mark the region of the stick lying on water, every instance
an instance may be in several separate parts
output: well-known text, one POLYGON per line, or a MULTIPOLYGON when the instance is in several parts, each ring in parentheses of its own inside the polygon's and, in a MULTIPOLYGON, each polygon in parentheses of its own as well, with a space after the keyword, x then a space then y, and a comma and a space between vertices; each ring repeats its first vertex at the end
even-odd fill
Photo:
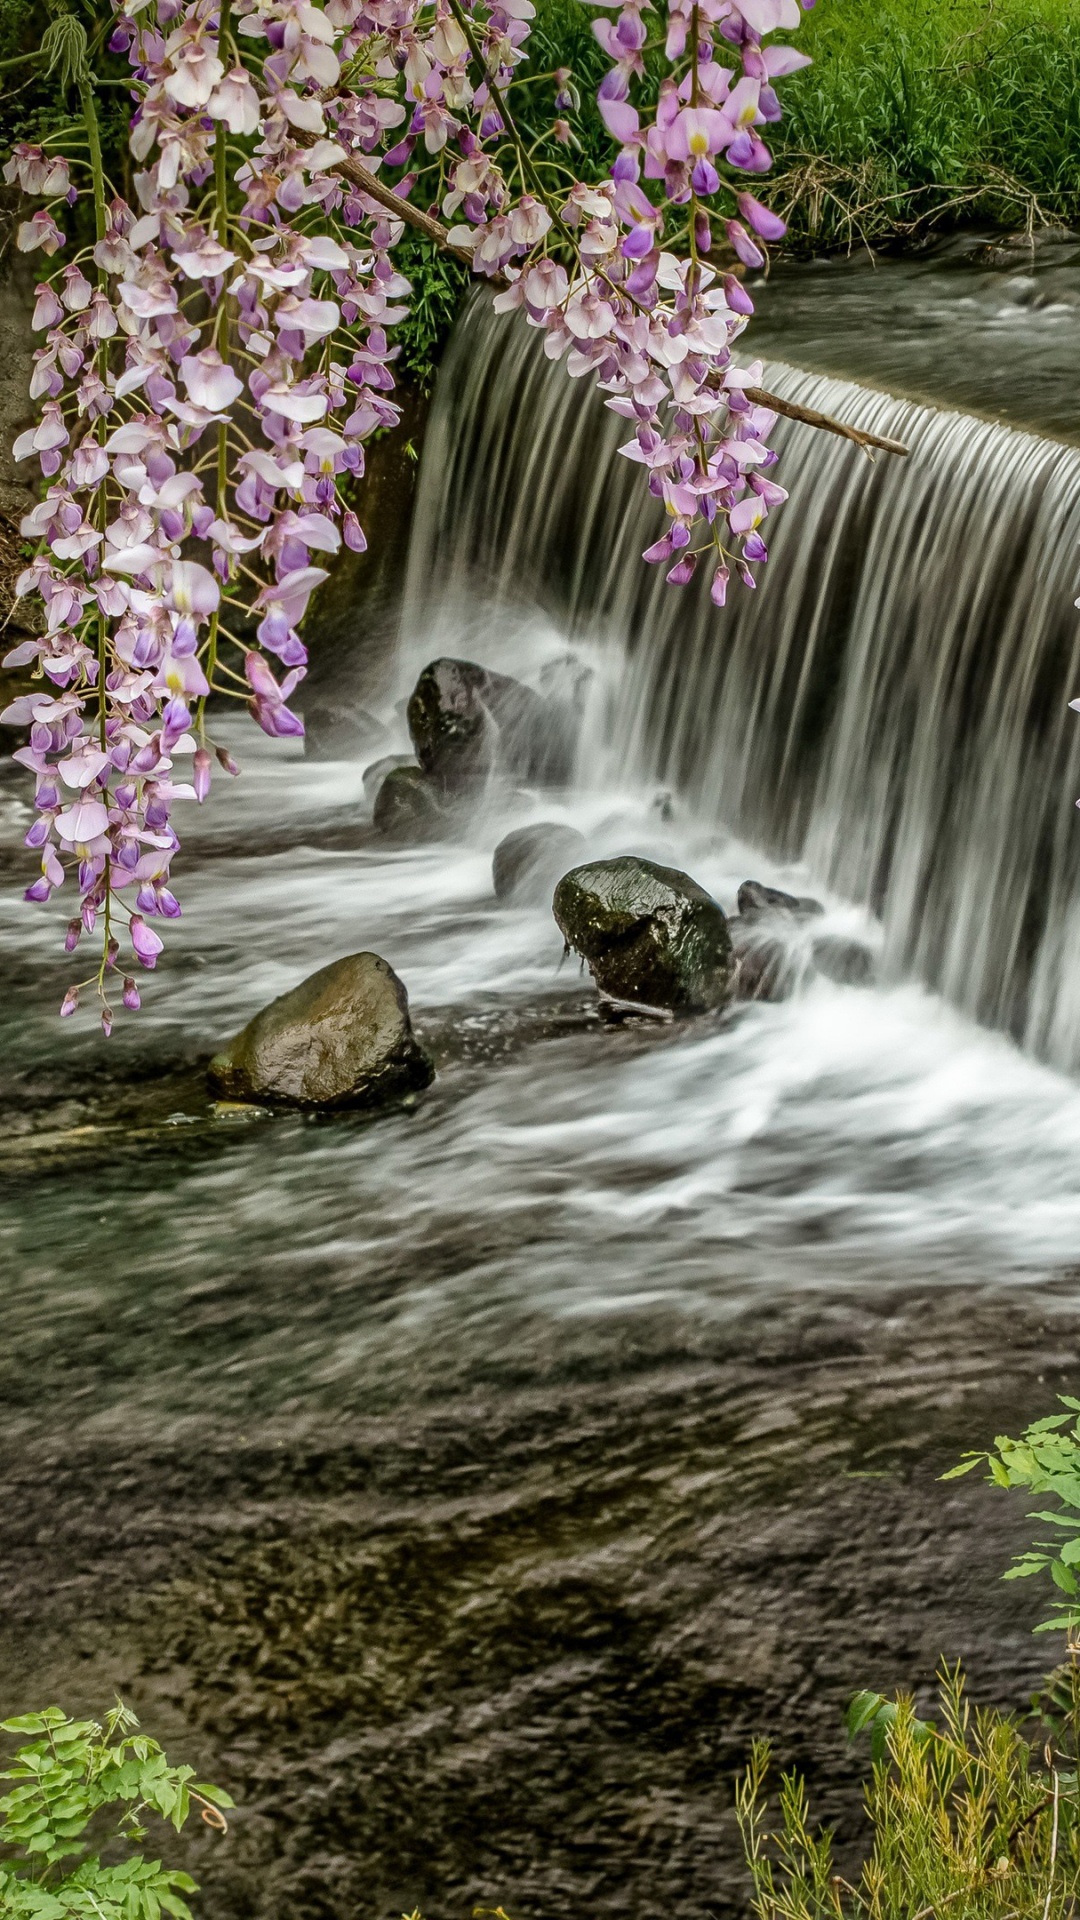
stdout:
MULTIPOLYGON (((443 251, 471 266, 470 250, 450 244, 446 227, 431 215, 414 206, 379 180, 378 176, 354 156, 347 156, 334 170, 342 174, 366 194, 396 216, 422 233, 443 251)), ((759 388, 748 388, 745 395, 754 404, 765 406, 778 414, 815 428, 835 434, 865 448, 877 449, 900 456, 908 455, 909 448, 899 441, 858 428, 759 388)), ((298 142, 311 145, 314 137, 297 134, 298 142)))

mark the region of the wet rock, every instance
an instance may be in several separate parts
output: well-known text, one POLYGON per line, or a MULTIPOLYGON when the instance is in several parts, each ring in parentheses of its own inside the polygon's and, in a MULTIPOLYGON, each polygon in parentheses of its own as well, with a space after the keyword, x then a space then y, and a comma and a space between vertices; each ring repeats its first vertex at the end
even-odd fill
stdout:
POLYGON ((568 944, 584 957, 600 990, 613 998, 681 1011, 715 1008, 730 998, 734 989, 735 961, 725 915, 716 901, 688 875, 634 855, 579 866, 563 876, 555 890, 553 912, 568 944))
POLYGON ((589 687, 595 676, 593 669, 572 652, 567 652, 545 663, 538 676, 541 692, 554 704, 580 711, 589 687))
POLYGON ((379 789, 389 773, 399 767, 416 767, 417 763, 411 754, 388 754, 375 761, 365 769, 362 779, 365 799, 373 804, 379 789))
POLYGON ((364 951, 333 962, 266 1007, 209 1063, 210 1086, 224 1098, 265 1104, 322 1108, 375 1107, 428 1085, 434 1076, 433 1064, 413 1036, 405 987, 389 965, 378 956, 364 951))
POLYGON ((780 913, 800 918, 806 918, 823 914, 825 910, 822 903, 810 897, 795 896, 755 881, 746 881, 740 887, 738 893, 739 915, 747 922, 767 914, 780 913))
POLYGON ((764 931, 751 919, 739 916, 728 918, 728 929, 737 963, 735 994, 741 1000, 779 1001, 789 996, 793 988, 795 972, 788 947, 781 939, 764 931))
POLYGON ((860 986, 872 985, 876 972, 875 959, 872 951, 856 940, 827 935, 814 941, 811 953, 813 964, 817 971, 837 984, 860 986))
POLYGON ((556 882, 588 851, 584 835, 571 827, 553 822, 539 822, 512 831, 496 847, 493 858, 493 885, 497 898, 519 904, 549 904, 556 882))
POLYGON ((552 715, 542 695, 506 676, 495 673, 468 661, 441 657, 422 671, 407 705, 407 721, 420 767, 447 791, 467 789, 497 773, 528 783, 546 780, 553 755, 552 715))
POLYGON ((402 842, 425 842, 445 837, 450 827, 449 813, 443 802, 443 792, 439 785, 414 764, 402 764, 389 770, 379 786, 373 805, 373 822, 377 831, 394 840, 402 842))

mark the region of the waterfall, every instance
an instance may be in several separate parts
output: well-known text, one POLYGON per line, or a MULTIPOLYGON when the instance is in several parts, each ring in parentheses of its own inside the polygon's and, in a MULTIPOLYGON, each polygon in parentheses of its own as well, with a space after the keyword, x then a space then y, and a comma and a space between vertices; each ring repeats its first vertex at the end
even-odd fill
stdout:
POLYGON ((1080 722, 1066 704, 1080 689, 1080 618, 1072 607, 1080 571, 1080 449, 774 363, 765 382, 781 394, 909 444, 910 458, 869 457, 849 443, 782 420, 776 436, 789 503, 767 523, 771 556, 755 594, 733 587, 727 609, 713 609, 704 579, 679 591, 638 557, 659 531, 660 505, 646 492, 640 468, 616 456, 628 430, 591 387, 546 361, 535 334, 476 299, 460 325, 443 369, 424 454, 405 608, 406 643, 417 653, 470 648, 494 666, 509 618, 538 613, 617 663, 605 725, 613 765, 675 788, 690 807, 781 857, 803 859, 824 884, 881 916, 886 979, 915 975, 979 1021, 1009 1030, 1028 1048, 1063 1068, 1080 1066, 1080 722))

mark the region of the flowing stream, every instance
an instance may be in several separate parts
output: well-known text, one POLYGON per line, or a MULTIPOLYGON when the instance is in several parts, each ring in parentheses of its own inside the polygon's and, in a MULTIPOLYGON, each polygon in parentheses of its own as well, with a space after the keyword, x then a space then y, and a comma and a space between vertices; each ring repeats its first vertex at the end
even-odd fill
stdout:
MULTIPOLYGON (((638 473, 616 457, 620 423, 477 303, 454 340, 427 438, 401 651, 383 714, 382 752, 405 745, 398 703, 419 664, 447 650, 529 678, 572 649, 592 670, 575 785, 497 799, 454 844, 390 850, 372 832, 360 761, 318 761, 236 729, 243 774, 187 823, 184 910, 141 1013, 108 1043, 53 1014, 67 976, 54 923, 18 902, 22 785, 4 775, 0 1038, 0 1556, 6 1599, 0 1656, 13 1711, 47 1693, 99 1708, 117 1687, 243 1800, 227 1850, 194 1849, 211 1920, 465 1911, 474 1900, 526 1914, 737 1913, 743 1898, 729 1782, 757 1730, 807 1766, 844 1837, 857 1832, 857 1786, 837 1728, 844 1695, 859 1683, 927 1685, 940 1651, 965 1654, 984 1693, 1017 1701, 1040 1669, 1024 1592, 994 1585, 1014 1519, 990 1494, 935 1486, 942 1465, 1076 1378, 1080 1250, 1079 724, 1065 703, 1079 689, 1080 453, 1065 441, 793 368, 764 320, 776 389, 911 442, 904 464, 786 426, 780 433, 790 504, 777 518, 767 578, 719 617, 639 566, 652 523, 638 473), (490 854, 509 826, 545 817, 575 824, 596 853, 635 851, 690 870, 729 909, 749 876, 820 895, 826 932, 873 948, 879 973, 869 989, 808 977, 793 998, 666 1030, 605 1028, 548 912, 494 901, 490 854), (384 1117, 307 1118, 212 1108, 201 1073, 208 1053, 261 1005, 330 958, 370 947, 397 968, 440 1073, 429 1094, 384 1117)), ((1048 404, 1039 328, 1075 327, 1069 261, 1053 260, 1054 296, 1009 335, 1041 369, 1027 424, 1048 404)), ((991 300, 974 267, 953 298, 991 300)))

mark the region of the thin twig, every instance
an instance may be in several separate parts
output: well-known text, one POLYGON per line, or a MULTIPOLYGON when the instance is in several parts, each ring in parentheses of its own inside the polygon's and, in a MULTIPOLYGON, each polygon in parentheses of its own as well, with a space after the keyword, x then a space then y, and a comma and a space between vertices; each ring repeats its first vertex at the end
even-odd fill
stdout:
POLYGON ((840 436, 866 448, 874 448, 900 456, 908 456, 910 449, 903 443, 885 436, 881 436, 840 421, 819 411, 782 398, 759 388, 747 388, 743 390, 751 403, 763 406, 805 424, 840 436))
POLYGON ((1058 1840, 1059 1822, 1059 1795, 1060 1777, 1055 1769, 1054 1776, 1053 1821, 1048 1885, 1042 1920, 1049 1920, 1051 1906, 1058 1840))

